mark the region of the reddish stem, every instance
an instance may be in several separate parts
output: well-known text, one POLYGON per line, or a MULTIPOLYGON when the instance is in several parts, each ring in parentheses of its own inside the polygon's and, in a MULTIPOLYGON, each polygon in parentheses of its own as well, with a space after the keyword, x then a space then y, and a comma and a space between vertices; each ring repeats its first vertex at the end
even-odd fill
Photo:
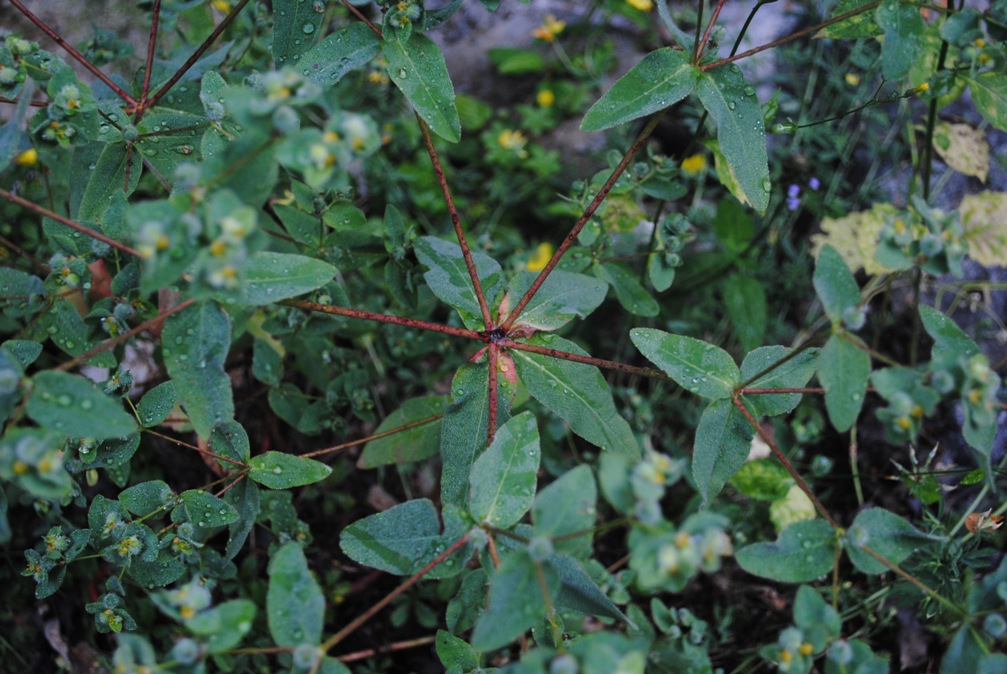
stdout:
POLYGON ((0 196, 27 209, 60 223, 103 243, 136 257, 141 257, 137 251, 96 231, 58 214, 42 207, 0 188, 0 196))
POLYGON ((753 55, 820 30, 828 26, 865 12, 873 10, 881 4, 881 0, 874 1, 837 16, 818 24, 796 32, 760 46, 738 54, 703 65, 699 66, 701 70, 706 71, 753 55))
POLYGON ((9 0, 27 19, 33 23, 44 33, 66 51, 78 62, 131 106, 136 106, 138 102, 116 84, 94 65, 76 49, 68 43, 51 28, 37 17, 18 0, 9 0))
POLYGON ((563 256, 576 240, 580 232, 604 200, 615 183, 625 170, 632 159, 643 146, 654 130, 666 111, 666 109, 652 115, 630 148, 569 233, 538 276, 501 326, 505 331, 509 330, 524 309, 534 296, 563 256))
POLYGON ((169 316, 182 310, 194 303, 195 299, 189 299, 144 322, 128 331, 107 340, 77 357, 61 364, 54 369, 64 371, 86 361, 95 355, 101 353, 152 327, 163 321, 169 316))
POLYGON ((497 343, 491 342, 488 346, 488 359, 489 373, 488 384, 489 388, 488 395, 488 402, 489 406, 488 415, 487 442, 492 442, 496 431, 498 411, 498 391, 497 387, 498 379, 498 360, 500 347, 497 343))
POLYGON ((199 59, 203 54, 217 39, 250 0, 240 0, 215 28, 211 33, 170 79, 151 97, 143 102, 142 107, 146 109, 154 106, 181 78, 199 59))
MULTIPOLYGON (((18 99, 12 99, 4 96, 0 96, 0 103, 16 104, 20 103, 18 99)), ((29 101, 28 105, 35 107, 45 107, 48 103, 45 101, 36 100, 34 101, 29 101)))
POLYGON ((698 63, 700 56, 703 52, 710 38, 710 36, 726 0, 719 0, 713 12, 705 32, 701 40, 696 46, 694 57, 694 62, 698 63))
POLYGON ((139 123, 146 108, 146 102, 149 91, 159 23, 159 19, 161 0, 154 0, 152 11, 152 20, 146 58, 145 69, 141 92, 141 99, 134 118, 134 125, 139 123))
POLYGON ((485 342, 489 339, 485 334, 475 331, 401 317, 323 304, 301 300, 284 300, 278 303, 285 305, 312 311, 386 323, 474 339, 485 342))
POLYGON ((432 636, 427 636, 414 639, 394 643, 376 648, 359 651, 336 657, 340 662, 346 663, 369 658, 386 653, 418 647, 436 642, 436 637, 432 636))
POLYGON ((358 18, 363 22, 374 32, 380 37, 382 35, 382 31, 374 24, 356 7, 347 0, 342 0, 343 4, 358 18))
POLYGON ((498 344, 502 347, 530 352, 570 361, 587 364, 606 369, 614 370, 630 374, 669 381, 673 381, 669 376, 657 370, 629 365, 617 362, 577 354, 506 339, 501 339, 498 344))
POLYGON ((433 559, 418 572, 390 593, 352 621, 323 643, 321 647, 323 651, 327 651, 361 626, 383 608, 417 582, 424 576, 450 556, 463 547, 468 541, 468 535, 466 534, 433 559))
POLYGON ((459 215, 451 194, 438 154, 434 147, 432 137, 427 124, 417 115, 417 119, 423 136, 426 149, 430 158, 444 199, 446 204, 455 233, 462 251, 465 264, 474 287, 486 331, 492 330, 494 326, 472 255, 462 228, 459 215))
POLYGON ((371 441, 393 435, 441 419, 445 414, 440 413, 391 429, 362 438, 331 447, 317 450, 300 455, 301 456, 310 458, 333 453, 358 445, 365 444, 371 441))
POLYGON ((807 495, 823 518, 829 522, 834 528, 840 528, 839 524, 814 494, 809 486, 778 447, 775 442, 765 431, 744 405, 738 396, 734 396, 733 402, 762 439, 770 448, 773 453, 795 481, 801 490, 807 495))

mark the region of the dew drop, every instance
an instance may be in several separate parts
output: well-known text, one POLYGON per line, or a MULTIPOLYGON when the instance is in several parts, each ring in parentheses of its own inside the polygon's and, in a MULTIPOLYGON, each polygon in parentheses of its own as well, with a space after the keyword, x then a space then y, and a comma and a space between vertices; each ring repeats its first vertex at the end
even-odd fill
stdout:
POLYGON ((309 22, 305 22, 302 27, 302 31, 306 34, 311 34, 314 32, 315 28, 313 24, 309 22))
POLYGON ((729 109, 731 110, 735 110, 736 108, 737 107, 735 102, 733 101, 729 101, 728 104, 729 109))
POLYGON ((278 475, 282 473, 282 468, 278 466, 276 468, 275 466, 272 472, 278 475))
POLYGON ((81 403, 80 407, 84 410, 89 410, 93 407, 93 402, 88 399, 84 399, 81 403))

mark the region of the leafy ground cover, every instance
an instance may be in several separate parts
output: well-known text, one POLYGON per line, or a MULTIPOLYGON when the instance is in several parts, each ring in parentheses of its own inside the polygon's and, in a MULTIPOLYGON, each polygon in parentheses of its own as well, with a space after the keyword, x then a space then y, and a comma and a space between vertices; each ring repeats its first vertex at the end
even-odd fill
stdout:
MULTIPOLYGON (((6 548, 3 658, 26 670, 379 672, 757 672, 1007 671, 1007 563, 1003 558, 1003 338, 1002 283, 960 276, 1005 259, 1003 155, 989 149, 1007 130, 1007 4, 927 6, 891 0, 845 0, 825 9, 795 6, 795 28, 778 40, 741 52, 741 39, 768 3, 755 3, 739 28, 720 19, 725 2, 674 7, 649 0, 605 0, 561 16, 545 14, 530 34, 488 52, 495 76, 515 93, 503 105, 455 90, 437 37, 463 2, 147 2, 148 47, 140 53, 109 32, 73 46, 16 0, 10 3, 74 61, 14 33, 0 45, 0 228, 3 344, 0 348, 0 539, 6 548), (611 150, 577 180, 554 140, 569 125, 606 135, 611 150), (617 32, 632 34, 647 52, 616 80, 617 32), (746 58, 775 49, 779 72, 760 82, 745 73, 746 58)), ((496 11, 500 2, 467 0, 464 10, 496 11)))

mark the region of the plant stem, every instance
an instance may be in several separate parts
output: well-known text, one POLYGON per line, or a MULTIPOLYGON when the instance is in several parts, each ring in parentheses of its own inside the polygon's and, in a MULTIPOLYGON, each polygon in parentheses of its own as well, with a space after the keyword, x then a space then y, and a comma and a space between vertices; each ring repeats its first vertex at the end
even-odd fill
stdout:
POLYGON ((572 246, 580 232, 597 210, 633 158, 646 142, 664 115, 667 110, 662 110, 652 115, 636 139, 582 215, 557 249, 555 253, 501 326, 505 332, 511 328, 520 314, 535 295, 566 252, 572 246))
POLYGON ((146 58, 144 75, 141 92, 141 99, 137 110, 134 117, 134 126, 139 123, 146 109, 145 105, 149 91, 158 30, 161 0, 154 0, 152 10, 152 18, 146 58))
MULTIPOLYGON (((419 571, 371 607, 358 616, 321 645, 322 651, 327 651, 365 623, 379 611, 417 582, 424 576, 455 552, 463 547, 468 541, 468 533, 438 555, 419 571)), ((317 672, 317 664, 312 668, 312 672, 317 672)))
POLYGON ((330 447, 317 450, 299 455, 303 457, 312 458, 341 451, 354 446, 365 444, 369 442, 393 435, 439 420, 445 415, 442 412, 407 424, 362 438, 330 447))
POLYGON ((431 133, 428 126, 417 113, 416 117, 423 135, 425 146, 432 163, 455 233, 462 251, 464 261, 474 288, 484 323, 484 329, 488 331, 494 328, 492 319, 473 258, 460 222, 460 218, 437 153, 434 147, 431 133))
POLYGON ((0 196, 27 209, 71 228, 89 237, 136 257, 142 257, 138 252, 130 247, 61 215, 31 202, 0 188, 0 196))
POLYGON ((407 318, 384 314, 316 303, 308 301, 291 299, 282 301, 277 303, 306 310, 386 323, 436 332, 488 342, 488 336, 480 332, 407 318))
POLYGON ((488 406, 487 443, 492 442, 496 432, 498 411, 498 368, 499 352, 500 346, 495 342, 491 341, 488 346, 488 406))
POLYGON ((499 345, 508 348, 530 352, 570 361, 592 365, 598 367, 646 377, 669 381, 674 381, 671 377, 660 371, 653 369, 634 366, 612 361, 586 356, 521 342, 517 342, 509 339, 503 339, 499 341, 499 345))
POLYGON ((947 608, 960 617, 966 620, 969 618, 969 614, 951 601, 944 597, 911 574, 892 562, 876 551, 867 546, 859 546, 859 549, 866 553, 883 565, 891 571, 914 586, 922 592, 947 608))
POLYGON ((346 663, 369 658, 386 653, 418 647, 436 642, 436 637, 432 636, 426 636, 414 639, 397 642, 384 646, 358 651, 334 658, 341 662, 346 663))
POLYGON ((694 62, 697 63, 705 48, 709 41, 713 29, 726 0, 718 0, 706 29, 701 39, 696 46, 694 62))

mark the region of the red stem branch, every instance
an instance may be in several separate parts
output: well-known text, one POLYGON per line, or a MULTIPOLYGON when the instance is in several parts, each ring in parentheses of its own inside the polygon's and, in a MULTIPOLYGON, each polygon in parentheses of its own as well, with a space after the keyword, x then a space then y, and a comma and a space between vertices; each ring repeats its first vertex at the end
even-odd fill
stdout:
POLYGON ((501 327, 506 331, 510 329, 520 314, 531 300, 567 251, 575 242, 580 232, 604 200, 615 183, 625 170, 636 154, 643 146, 654 130, 666 111, 666 109, 652 115, 630 148, 569 233, 546 265, 510 314, 501 327))
POLYGON ((312 311, 386 323, 479 340, 484 342, 488 341, 488 337, 480 332, 407 318, 323 304, 301 300, 284 300, 278 303, 285 305, 312 311))
POLYGON ((250 0, 240 0, 221 21, 172 77, 151 97, 143 102, 142 107, 146 109, 154 106, 181 78, 201 57, 204 53, 217 39, 250 0))
POLYGON ((649 368, 638 367, 588 356, 581 355, 507 339, 502 339, 498 344, 503 347, 530 352, 565 360, 587 364, 606 369, 614 370, 630 374, 669 381, 673 381, 669 376, 660 371, 649 368))
POLYGON ((358 651, 341 656, 335 658, 341 662, 346 663, 369 658, 386 653, 418 647, 436 642, 436 637, 432 636, 427 636, 414 639, 394 643, 384 646, 358 651))
POLYGON ((703 52, 710 38, 713 29, 726 0, 719 0, 712 14, 705 32, 701 40, 696 46, 694 57, 694 62, 698 62, 700 56, 703 52))
POLYGON ((474 287, 484 324, 485 330, 492 330, 494 326, 472 255, 462 228, 459 215, 451 194, 438 154, 434 148, 432 136, 427 124, 417 115, 417 119, 423 136, 426 149, 431 161, 444 199, 446 204, 455 233, 462 251, 465 264, 474 287))
POLYGON ((382 35, 382 31, 372 22, 356 7, 347 0, 342 0, 343 4, 358 18, 363 22, 374 32, 380 37, 382 35))
POLYGON ((126 245, 112 239, 98 232, 54 212, 44 208, 0 188, 0 196, 29 210, 60 223, 103 243, 136 257, 141 257, 137 251, 126 245))
POLYGON ((310 458, 333 453, 358 445, 365 444, 371 441, 393 435, 441 419, 445 414, 440 413, 391 429, 362 438, 344 443, 334 446, 317 450, 300 455, 301 456, 310 458))
POLYGON ((82 54, 24 6, 20 0, 9 0, 21 13, 51 39, 70 54, 72 58, 78 62, 131 106, 137 105, 137 101, 122 89, 82 54))
POLYGON ((488 415, 487 442, 492 442, 497 427, 498 405, 498 374, 499 344, 492 342, 488 346, 488 361, 489 371, 488 384, 489 388, 488 395, 488 402, 489 406, 488 415))
POLYGON ((146 108, 146 102, 149 91, 159 23, 159 19, 161 0, 154 0, 152 11, 152 19, 145 65, 145 69, 141 92, 141 99, 134 120, 134 125, 138 124, 141 119, 146 108))

